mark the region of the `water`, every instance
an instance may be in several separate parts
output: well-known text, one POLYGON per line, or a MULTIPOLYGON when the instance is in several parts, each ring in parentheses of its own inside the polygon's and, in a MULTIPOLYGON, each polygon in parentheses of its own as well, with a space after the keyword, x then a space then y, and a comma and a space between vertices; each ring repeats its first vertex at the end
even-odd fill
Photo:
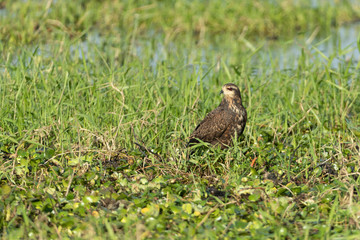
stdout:
MULTIPOLYGON (((353 24, 348 24, 332 30, 332 32, 324 36, 317 36, 318 29, 303 35, 295 37, 294 39, 286 42, 282 41, 260 40, 244 43, 240 43, 245 45, 252 51, 258 48, 261 48, 251 57, 250 66, 261 66, 263 69, 253 69, 253 74, 271 74, 271 71, 279 71, 295 69, 297 68, 301 59, 306 59, 306 63, 309 64, 316 62, 335 69, 350 63, 353 68, 358 68, 360 57, 360 43, 358 43, 360 36, 360 23, 353 24)), ((205 72, 216 64, 220 57, 228 66, 236 64, 240 64, 237 55, 238 53, 234 52, 234 46, 228 48, 226 43, 211 46, 201 47, 192 46, 182 49, 179 57, 183 59, 183 63, 190 74, 194 68, 195 72, 199 67, 203 68, 203 72, 205 72)), ((153 56, 147 61, 155 73, 159 63, 165 62, 170 54, 179 54, 178 48, 175 43, 169 43, 170 47, 165 47, 160 40, 153 48, 153 56)), ((138 58, 143 59, 142 54, 145 47, 141 45, 136 52, 138 58)), ((211 77, 213 73, 209 73, 208 77, 211 77)))
MULTIPOLYGON (((317 30, 301 36, 296 37, 292 40, 286 42, 280 41, 262 40, 252 41, 247 44, 249 50, 260 48, 251 58, 251 66, 261 67, 262 69, 254 69, 252 74, 271 74, 271 71, 280 71, 296 69, 300 60, 305 57, 308 64, 315 62, 320 62, 324 65, 329 66, 336 69, 349 63, 355 70, 359 68, 360 52, 359 53, 360 23, 348 24, 332 30, 332 32, 326 36, 317 36, 317 30)), ((211 77, 218 68, 210 69, 219 61, 220 57, 228 66, 241 63, 237 57, 237 53, 233 51, 235 46, 229 47, 225 44, 208 45, 205 47, 198 47, 195 45, 179 45, 174 42, 164 44, 163 37, 154 35, 152 40, 135 41, 132 45, 132 49, 121 49, 122 53, 127 54, 128 52, 146 65, 156 74, 158 70, 159 65, 166 61, 167 65, 176 64, 172 66, 180 70, 183 69, 190 75, 197 72, 201 69, 204 74, 210 70, 207 77, 211 77), (169 63, 168 59, 172 59, 175 55, 182 60, 182 66, 178 66, 180 62, 169 63)), ((112 48, 130 47, 125 45, 113 45, 112 40, 102 38, 99 33, 88 33, 86 40, 73 44, 70 48, 71 56, 76 57, 90 59, 94 58, 99 53, 94 50, 94 46, 100 50, 108 45, 112 48)), ((34 46, 37 55, 50 58, 53 53, 53 49, 50 43, 40 47, 34 46)), ((3 70, 1 65, 0 70, 3 70)))
POLYGON ((299 37, 285 43, 274 43, 266 42, 262 52, 267 52, 263 57, 267 58, 268 65, 271 62, 276 61, 278 70, 292 69, 297 67, 301 54, 306 55, 310 62, 314 62, 315 59, 321 60, 325 65, 329 65, 333 68, 337 68, 340 66, 352 62, 354 66, 360 61, 359 42, 360 24, 348 24, 333 30, 328 36, 320 37, 314 36, 317 32, 310 33, 303 37, 299 37))

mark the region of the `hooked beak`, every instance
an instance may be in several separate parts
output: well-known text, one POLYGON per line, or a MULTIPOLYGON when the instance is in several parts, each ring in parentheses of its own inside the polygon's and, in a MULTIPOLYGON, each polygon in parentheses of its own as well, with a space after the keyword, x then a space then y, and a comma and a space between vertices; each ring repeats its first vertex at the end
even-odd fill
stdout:
POLYGON ((223 90, 221 90, 219 94, 223 94, 223 90))

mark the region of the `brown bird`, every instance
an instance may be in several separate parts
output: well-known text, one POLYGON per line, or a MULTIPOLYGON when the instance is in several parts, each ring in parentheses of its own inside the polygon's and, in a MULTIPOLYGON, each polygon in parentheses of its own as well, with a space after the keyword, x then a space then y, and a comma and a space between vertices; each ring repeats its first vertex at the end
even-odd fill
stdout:
POLYGON ((236 136, 240 136, 243 132, 246 124, 247 118, 247 114, 246 110, 243 106, 240 92, 239 88, 235 84, 230 83, 223 85, 221 92, 224 96, 219 106, 208 114, 200 123, 195 129, 191 135, 188 145, 193 145, 200 142, 199 140, 210 143, 214 145, 220 144, 222 149, 228 148, 232 143, 232 139, 236 136))

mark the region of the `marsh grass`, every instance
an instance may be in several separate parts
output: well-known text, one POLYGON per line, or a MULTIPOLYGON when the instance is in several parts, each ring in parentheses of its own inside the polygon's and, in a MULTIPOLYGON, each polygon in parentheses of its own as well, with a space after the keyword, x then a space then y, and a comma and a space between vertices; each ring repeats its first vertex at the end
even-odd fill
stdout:
POLYGON ((157 34, 164 34, 165 42, 189 37, 201 44, 216 36, 225 34, 234 41, 239 40, 246 42, 246 39, 255 37, 276 39, 286 36, 291 37, 298 33, 303 33, 317 29, 322 32, 329 32, 331 28, 347 23, 359 21, 359 5, 348 0, 340 2, 324 1, 292 1, 288 0, 280 1, 209 1, 205 4, 201 1, 151 1, 147 0, 137 1, 99 1, 93 0, 89 1, 83 0, 75 2, 69 0, 61 1, 41 1, 4 1, 2 5, 4 9, 0 15, 3 25, 1 32, 2 41, 12 43, 9 45, 37 42, 48 42, 48 39, 60 39, 64 37, 69 37, 75 39, 81 37, 90 30, 99 30, 103 36, 107 38, 116 36, 119 40, 128 42, 134 40, 134 35, 148 39, 157 34))
MULTIPOLYGON (((244 47, 227 34, 235 34, 231 23, 222 24, 224 35, 215 37, 217 43, 204 37, 201 45, 188 24, 195 21, 189 19, 203 5, 198 1, 177 4, 180 9, 189 9, 188 14, 171 14, 168 3, 156 2, 139 9, 130 2, 120 3, 89 1, 78 8, 66 1, 58 1, 54 4, 70 4, 50 11, 34 11, 44 5, 29 1, 21 5, 7 2, 5 7, 31 19, 11 28, 9 23, 5 25, 0 68, 0 136, 1 184, 0 223, 3 238, 160 238, 195 238, 232 238, 239 236, 246 238, 356 238, 359 234, 359 127, 359 64, 354 59, 343 59, 346 52, 360 50, 355 48, 345 49, 335 45, 333 53, 325 53, 316 48, 316 43, 303 46, 301 55, 295 59, 289 59, 286 69, 280 70, 278 60, 264 50, 263 43, 249 42, 244 47), (189 135, 199 121, 222 101, 218 91, 227 81, 239 85, 249 117, 245 133, 227 150, 205 148, 191 155, 186 147, 189 135), (164 31, 145 41, 141 34, 146 27, 158 29, 160 25, 164 31), (50 16, 58 30, 43 32, 49 21, 41 21, 50 16), (166 26, 175 23, 183 26, 178 37, 166 26), (29 26, 40 20, 39 31, 31 32, 29 26), (138 15, 137 23, 131 20, 137 11, 143 11, 138 15), (338 67, 331 64, 335 58, 339 61, 338 67), (123 16, 117 15, 117 9, 123 9, 123 16), (104 22, 98 22, 99 16, 104 16, 104 22)), ((214 0, 203 15, 221 11, 205 31, 210 36, 220 30, 218 23, 232 18, 224 18, 227 9, 220 8, 214 0)), ((346 14, 350 8, 346 4, 337 6, 337 11, 330 5, 327 12, 339 22, 338 15, 346 14)), ((285 29, 295 29, 290 21, 271 29, 281 35, 285 29)), ((269 7, 269 16, 280 16, 277 8, 255 2, 255 7, 269 7)), ((235 7, 232 11, 244 11, 250 9, 250 2, 244 1, 248 8, 235 7)), ((249 30, 249 35, 265 34, 266 30, 249 30)), ((290 5, 299 16, 306 13, 295 5, 290 5)), ((12 20, 11 16, 4 15, 5 23, 12 20)), ((290 1, 282 1, 283 10, 290 1)), ((313 11, 327 11, 323 6, 313 11)), ((314 19, 308 18, 308 24, 314 24, 314 19)), ((246 16, 257 15, 255 10, 246 16)))

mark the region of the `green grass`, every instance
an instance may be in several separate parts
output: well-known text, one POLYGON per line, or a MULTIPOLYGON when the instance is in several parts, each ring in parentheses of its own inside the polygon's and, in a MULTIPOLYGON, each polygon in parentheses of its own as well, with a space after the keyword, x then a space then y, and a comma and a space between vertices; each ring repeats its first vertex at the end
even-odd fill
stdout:
POLYGON ((20 44, 55 41, 64 37, 77 38, 89 31, 98 31, 105 37, 117 37, 123 40, 133 37, 129 33, 135 30, 139 37, 147 39, 155 34, 160 33, 164 34, 167 42, 188 36, 202 44, 210 39, 215 40, 213 36, 226 35, 234 40, 253 38, 290 38, 298 33, 302 33, 318 29, 322 32, 329 32, 332 27, 360 20, 360 6, 348 0, 337 2, 321 0, 317 1, 294 1, 290 0, 240 1, 233 0, 223 1, 216 0, 208 1, 176 1, 172 0, 166 1, 151 1, 147 0, 135 1, 128 0, 124 1, 112 1, 82 0, 74 2, 70 0, 56 1, 48 0, 18 1, 6 0, 1 3, 6 8, 6 13, 0 15, 2 23, 1 34, 1 41, 12 44, 20 44))
MULTIPOLYGON (((7 1, 5 9, 15 14, 1 16, 3 24, 0 46, 0 236, 5 239, 75 238, 92 239, 194 238, 295 239, 358 239, 360 234, 359 168, 360 164, 359 138, 360 134, 360 87, 359 64, 352 59, 345 59, 346 52, 360 49, 342 49, 335 44, 331 53, 320 53, 315 47, 321 39, 315 39, 312 45, 300 44, 303 53, 298 57, 287 57, 283 71, 277 58, 272 56, 258 37, 271 37, 274 33, 283 39, 291 39, 298 31, 313 32, 315 26, 322 26, 324 39, 332 22, 356 21, 358 7, 350 8, 347 2, 307 9, 288 1, 278 1, 274 4, 247 1, 235 6, 232 2, 210 1, 207 8, 201 1, 177 2, 177 12, 166 2, 145 3, 101 1, 84 1, 81 7, 69 1, 55 1, 49 8, 44 1, 13 2, 7 1), (212 147, 187 159, 187 138, 200 120, 221 102, 220 87, 228 81, 239 85, 249 118, 243 135, 232 148, 222 151, 212 147), (248 23, 248 35, 238 38, 243 29, 231 21, 236 14, 255 24, 248 23), (201 21, 207 26, 204 37, 196 32, 201 21), (266 14, 253 8, 267 8, 266 14), (333 66, 334 59, 339 61, 338 66, 333 66), (294 18, 284 22, 289 14, 294 18), (249 166, 255 158, 254 168, 249 166), (285 8, 293 9, 291 15, 285 8)), ((285 47, 287 43, 279 40, 278 45, 285 47)))

